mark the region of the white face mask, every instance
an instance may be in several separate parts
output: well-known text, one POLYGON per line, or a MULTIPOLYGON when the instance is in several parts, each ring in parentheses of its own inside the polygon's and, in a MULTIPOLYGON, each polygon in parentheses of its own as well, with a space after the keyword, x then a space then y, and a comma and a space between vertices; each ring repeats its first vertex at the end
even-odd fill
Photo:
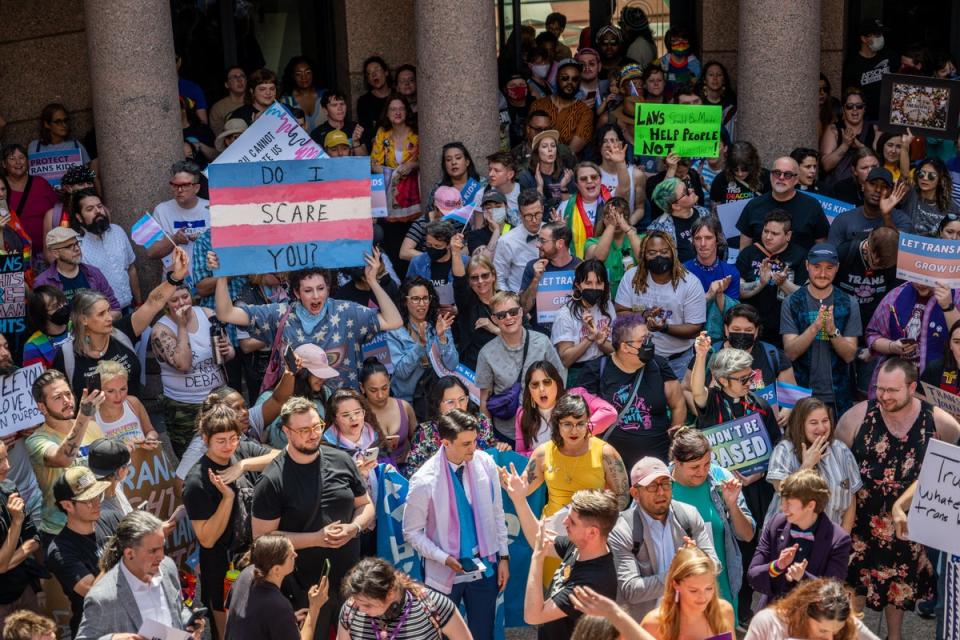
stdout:
POLYGON ((541 78, 545 78, 549 70, 550 65, 546 64, 540 65, 531 65, 531 71, 536 77, 541 78))
POLYGON ((501 225, 505 222, 506 216, 506 207, 495 207, 491 209, 491 216, 493 220, 496 224, 501 225))
POLYGON ((878 52, 884 48, 885 42, 884 35, 873 37, 870 43, 869 48, 874 52, 878 52))

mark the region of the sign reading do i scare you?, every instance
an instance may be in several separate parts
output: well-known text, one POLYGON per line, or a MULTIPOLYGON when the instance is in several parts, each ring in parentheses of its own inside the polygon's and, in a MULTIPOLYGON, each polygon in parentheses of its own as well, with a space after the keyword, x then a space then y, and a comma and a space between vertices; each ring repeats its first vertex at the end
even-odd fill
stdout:
POLYGON ((347 157, 273 162, 215 164, 209 166, 211 241, 220 261, 218 277, 291 271, 314 267, 339 268, 364 265, 363 254, 370 252, 372 243, 371 186, 368 159, 347 157))
POLYGON ((722 107, 714 106, 637 103, 635 111, 634 149, 635 155, 665 157, 673 153, 681 157, 717 157, 719 153, 720 131, 722 124, 722 107))

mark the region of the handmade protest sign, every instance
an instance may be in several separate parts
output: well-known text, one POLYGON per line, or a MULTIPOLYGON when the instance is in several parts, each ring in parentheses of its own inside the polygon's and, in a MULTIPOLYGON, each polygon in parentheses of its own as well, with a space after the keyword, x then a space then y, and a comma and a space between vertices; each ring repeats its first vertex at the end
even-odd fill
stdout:
POLYGON ((538 324, 549 324, 553 322, 558 311, 565 305, 572 295, 574 275, 574 270, 546 272, 541 276, 536 295, 537 319, 538 324))
POLYGON ((34 427, 42 423, 44 419, 37 407, 32 394, 32 384, 43 373, 44 369, 41 363, 34 364, 17 370, 0 378, 0 437, 6 437, 26 428, 34 427))
POLYGON ((11 353, 16 354, 22 350, 22 343, 26 336, 26 272, 30 267, 29 258, 20 253, 0 254, 0 333, 6 336, 11 353))
POLYGON ((960 417, 960 397, 954 394, 928 383, 921 381, 924 396, 932 404, 955 416, 960 417))
POLYGON ((719 152, 720 132, 722 124, 722 108, 719 106, 637 103, 635 113, 634 144, 634 153, 638 155, 664 157, 672 153, 682 157, 717 157, 719 152))
POLYGON ((389 349, 386 340, 386 334, 382 332, 377 334, 374 338, 363 344, 361 347, 362 356, 364 360, 372 357, 377 359, 387 369, 388 373, 392 375, 394 369, 389 349))
POLYGON ((803 194, 811 197, 819 202, 824 213, 827 218, 829 223, 832 224, 835 218, 842 213, 857 208, 853 204, 827 197, 811 191, 802 191, 803 194))
POLYGON ((475 381, 475 372, 461 363, 453 370, 448 369, 443 363, 438 343, 434 342, 428 352, 428 358, 437 376, 441 377, 452 375, 458 378, 467 388, 470 399, 477 404, 480 404, 480 395, 479 388, 475 381))
POLYGON ((772 445, 761 415, 754 413, 701 431, 711 444, 714 462, 731 472, 735 470, 745 475, 765 471, 772 451, 772 445))
POLYGON ((928 286, 940 284, 950 288, 960 288, 960 241, 926 237, 903 233, 900 233, 897 260, 897 278, 928 286))
POLYGON ((74 148, 42 151, 38 150, 29 154, 28 162, 30 175, 42 177, 54 188, 58 187, 63 176, 72 166, 79 166, 84 164, 83 158, 79 143, 75 142, 74 148))
POLYGON ((754 198, 745 198, 716 206, 716 212, 721 224, 723 232, 727 239, 733 238, 742 234, 736 226, 745 206, 754 198))
POLYGON ((960 524, 960 447, 932 438, 927 444, 927 448, 919 474, 918 485, 908 515, 909 540, 954 554, 960 553, 960 538, 957 534, 957 529, 960 524))
POLYGON ((281 161, 286 160, 306 160, 328 157, 320 145, 313 141, 309 135, 283 106, 275 102, 269 107, 228 147, 209 166, 232 163, 281 161))
POLYGON ((338 268, 364 265, 363 255, 370 252, 372 240, 371 196, 369 161, 361 156, 310 160, 210 165, 210 184, 211 241, 221 264, 215 275, 224 276, 292 271, 311 267, 338 268))

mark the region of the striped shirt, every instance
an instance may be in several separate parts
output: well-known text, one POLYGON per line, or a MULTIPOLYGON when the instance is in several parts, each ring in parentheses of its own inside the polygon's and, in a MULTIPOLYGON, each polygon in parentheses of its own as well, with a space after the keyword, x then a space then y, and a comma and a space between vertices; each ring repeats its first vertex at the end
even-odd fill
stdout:
MULTIPOLYGON (((456 608, 452 601, 445 595, 422 586, 424 599, 413 597, 410 591, 406 591, 405 598, 412 598, 412 606, 406 620, 395 636, 393 635, 402 616, 389 621, 376 618, 381 634, 387 634, 383 637, 398 640, 429 640, 442 638, 431 619, 431 615, 442 629, 454 615, 456 608)), ((372 623, 374 618, 360 611, 348 600, 343 606, 340 616, 340 626, 349 632, 350 640, 383 640, 377 636, 372 623)))
MULTIPOLYGON (((862 482, 857 462, 849 448, 835 438, 831 443, 827 454, 821 459, 816 468, 828 485, 830 492, 830 498, 824 512, 837 525, 841 525, 843 515, 849 506, 851 499, 862 486, 862 482)), ((792 442, 785 438, 775 446, 768 464, 767 481, 781 481, 801 468, 800 463, 792 442)), ((778 492, 774 497, 766 515, 765 522, 780 511, 780 497, 778 492)))

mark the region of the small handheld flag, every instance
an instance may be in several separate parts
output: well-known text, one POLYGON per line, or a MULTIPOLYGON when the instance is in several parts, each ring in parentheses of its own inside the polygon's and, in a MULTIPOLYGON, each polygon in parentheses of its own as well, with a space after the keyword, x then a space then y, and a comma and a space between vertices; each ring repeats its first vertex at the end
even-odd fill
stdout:
POLYGON ((131 238, 138 244, 145 248, 149 248, 163 237, 166 237, 173 242, 169 236, 149 213, 145 213, 131 228, 131 238))
POLYGON ((442 220, 450 221, 451 223, 465 227, 469 221, 476 207, 474 204, 470 203, 452 211, 449 213, 442 216, 442 220))

